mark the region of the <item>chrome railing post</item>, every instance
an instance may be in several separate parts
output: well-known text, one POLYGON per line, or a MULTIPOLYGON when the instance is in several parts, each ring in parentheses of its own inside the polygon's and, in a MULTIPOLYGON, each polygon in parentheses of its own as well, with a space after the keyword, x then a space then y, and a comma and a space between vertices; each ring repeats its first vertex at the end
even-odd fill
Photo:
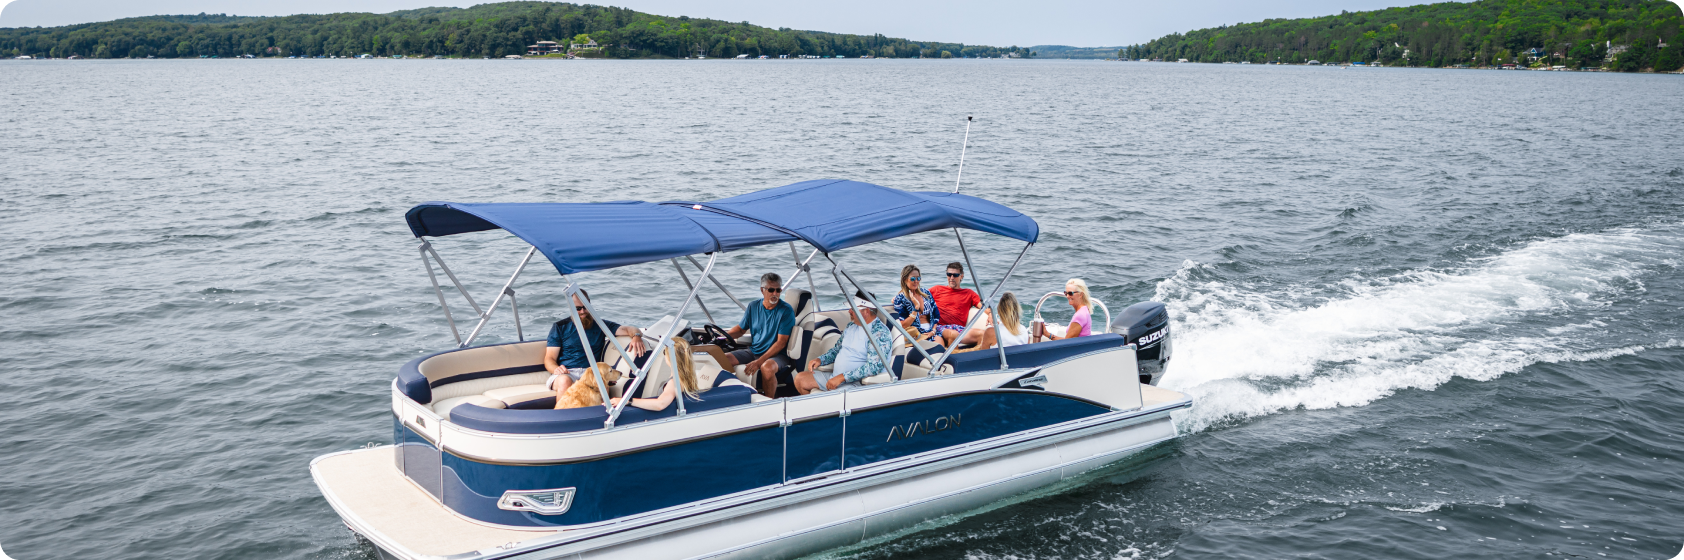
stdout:
MULTIPOLYGON (((877 309, 879 314, 889 325, 898 330, 917 351, 924 356, 926 363, 933 363, 934 359, 918 342, 918 337, 912 336, 898 320, 894 320, 893 315, 886 313, 886 309, 867 291, 862 288, 835 260, 827 255, 827 259, 833 263, 835 271, 840 273, 844 277, 858 290, 867 296, 867 300, 871 302, 877 309)), ((928 301, 926 305, 934 305, 934 301, 928 301)), ((952 352, 951 347, 947 351, 952 352)))
MULTIPOLYGON (((1027 252, 1034 244, 1029 242, 1016 258, 1000 281, 985 300, 990 302, 995 300, 1027 252)), ((954 353, 950 351, 943 354, 941 358, 931 365, 932 373, 954 353)), ((966 328, 959 336, 960 340, 968 332, 974 319, 968 322, 966 328)), ((1003 348, 1000 352, 1002 368, 1006 367, 1003 348)), ((993 310, 997 324, 998 322, 998 309, 993 310)), ((999 334, 997 331, 997 345, 999 334)))
POLYGON ((474 309, 477 316, 484 312, 468 292, 465 287, 457 278, 435 249, 431 246, 430 242, 423 241, 423 250, 429 252, 458 290, 474 309))
MULTIPOLYGON (((693 289, 694 285, 690 280, 684 270, 678 262, 676 258, 672 258, 671 262, 680 275, 686 285, 687 289, 693 289)), ((702 300, 698 297, 698 303, 705 316, 708 318, 709 322, 717 324, 717 320, 713 316, 702 300)))
MULTIPOLYGON (((868 324, 863 320, 863 316, 857 312, 857 308, 852 302, 852 298, 847 294, 846 289, 836 268, 832 267, 832 274, 844 296, 849 302, 847 308, 856 325, 859 325, 870 346, 883 362, 885 369, 885 373, 889 374, 891 378, 896 378, 892 368, 892 360, 889 354, 884 351, 877 342, 872 334, 868 324)), ((885 316, 880 307, 873 300, 873 304, 877 309, 877 319, 893 324, 895 323, 891 317, 885 316)), ((866 293, 856 285, 856 289, 862 294, 866 293)))
MULTIPOLYGON (((632 383, 623 392, 623 396, 619 405, 613 408, 608 419, 605 423, 605 428, 612 428, 615 421, 630 401, 636 389, 640 387, 657 360, 649 360, 632 383)), ((681 322, 679 319, 687 309, 691 301, 696 298, 700 288, 699 284, 692 288, 675 315, 675 319, 658 341, 656 347, 650 351, 657 353, 669 347, 671 337, 681 322)), ((709 253, 709 260, 702 272, 704 276, 708 276, 717 260, 718 253, 709 253)))
POLYGON ((684 257, 698 268, 703 270, 702 275, 713 283, 723 293, 743 310, 747 309, 746 305, 739 300, 721 283, 716 278, 712 276, 710 272, 713 260, 710 257, 710 264, 705 268, 691 256, 684 257))
POLYGON ((457 328, 450 310, 443 295, 442 288, 436 279, 436 275, 433 270, 432 263, 428 258, 429 241, 423 240, 419 253, 438 298, 454 337, 459 346, 463 340, 457 328))
MULTIPOLYGON (((570 300, 565 306, 587 358, 587 371, 596 377, 599 391, 604 403, 610 402, 611 398, 607 390, 606 381, 596 367, 598 361, 586 335, 587 328, 570 300)), ((577 293, 578 283, 571 283, 563 292, 564 299, 569 300, 577 293)), ((566 364, 558 364, 565 374, 566 364)), ((605 337, 612 339, 612 333, 605 333, 605 337)), ((581 302, 586 298, 581 297, 581 302)))
POLYGON ((468 347, 488 322, 504 295, 511 292, 512 283, 516 280, 537 250, 536 247, 532 247, 525 255, 510 278, 488 307, 481 314, 479 321, 466 339, 460 345, 460 347, 468 347))
POLYGON ((523 329, 518 312, 518 304, 516 300, 515 292, 511 287, 505 289, 511 304, 511 310, 517 331, 517 339, 524 343, 524 338, 523 329))

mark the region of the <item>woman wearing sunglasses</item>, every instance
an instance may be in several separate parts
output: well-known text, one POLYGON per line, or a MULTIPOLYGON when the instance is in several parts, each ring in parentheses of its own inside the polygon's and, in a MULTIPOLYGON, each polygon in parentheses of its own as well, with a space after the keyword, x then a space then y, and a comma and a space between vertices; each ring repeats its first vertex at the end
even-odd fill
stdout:
POLYGON ((1049 330, 1045 334, 1045 338, 1051 340, 1065 339, 1081 336, 1088 336, 1092 334, 1089 290, 1086 282, 1078 277, 1067 281, 1063 292, 1069 303, 1076 311, 1072 320, 1065 332, 1064 336, 1055 335, 1049 330))
MULTIPOLYGON (((899 284, 900 290, 893 300, 892 307, 895 317, 909 333, 916 332, 919 339, 932 339, 941 315, 938 307, 935 303, 930 291, 921 287, 921 271, 914 265, 907 265, 901 271, 899 284)), ((956 332, 943 332, 940 340, 949 346, 956 332)))

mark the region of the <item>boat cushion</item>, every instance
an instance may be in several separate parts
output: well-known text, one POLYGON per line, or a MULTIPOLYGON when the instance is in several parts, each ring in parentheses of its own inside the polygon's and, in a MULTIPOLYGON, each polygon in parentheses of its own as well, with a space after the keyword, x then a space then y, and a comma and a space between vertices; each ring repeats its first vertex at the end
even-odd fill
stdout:
MULTIPOLYGON (((460 427, 493 433, 538 434, 577 432, 601 429, 609 416, 606 407, 593 407, 569 409, 516 410, 491 408, 469 404, 454 406, 449 413, 449 419, 460 427)), ((749 403, 756 392, 747 385, 728 381, 721 386, 702 393, 700 400, 686 398, 685 405, 688 413, 726 408, 749 403)), ((663 411, 656 412, 630 407, 623 410, 617 424, 622 425, 675 416, 676 402, 663 411)))
POLYGON ((397 378, 398 389, 408 397, 418 403, 425 404, 446 398, 434 396, 433 388, 473 380, 544 371, 542 364, 545 341, 539 340, 448 350, 415 358, 400 368, 397 378))
MULTIPOLYGON (((521 404, 547 398, 552 399, 556 398, 556 391, 539 382, 539 384, 523 385, 494 389, 485 392, 484 396, 501 401, 508 408, 519 408, 521 404)), ((554 406, 553 399, 550 406, 554 406)))
MULTIPOLYGON (((729 382, 719 387, 700 393, 700 399, 685 397, 685 408, 687 413, 694 413, 751 403, 753 394, 758 394, 753 388, 739 382, 735 384, 729 382)), ((658 412, 627 406, 616 423, 621 425, 677 416, 677 403, 673 402, 665 409, 658 412)))
POLYGON ((811 293, 805 290, 797 288, 790 288, 783 291, 782 296, 783 301, 790 304, 794 312, 794 324, 785 351, 787 357, 797 362, 804 361, 804 354, 812 332, 804 326, 811 313, 811 293))
POLYGON ((499 400, 479 394, 470 395, 443 399, 431 405, 434 412, 442 416, 448 416, 451 410, 462 404, 472 404, 483 407, 500 409, 505 408, 505 404, 499 400))
MULTIPOLYGON (((1123 336, 1111 333, 1006 347, 1007 364, 1013 368, 1041 367, 1068 358, 1093 352, 1122 347, 1127 343, 1123 336)), ((998 369, 999 365, 999 354, 995 351, 974 351, 953 354, 944 365, 952 365, 954 372, 961 373, 998 369)))
POLYGON ((477 379, 452 383, 436 387, 432 389, 433 398, 437 401, 463 396, 484 394, 488 391, 510 387, 526 385, 542 385, 547 381, 549 374, 543 371, 532 373, 525 373, 477 379))

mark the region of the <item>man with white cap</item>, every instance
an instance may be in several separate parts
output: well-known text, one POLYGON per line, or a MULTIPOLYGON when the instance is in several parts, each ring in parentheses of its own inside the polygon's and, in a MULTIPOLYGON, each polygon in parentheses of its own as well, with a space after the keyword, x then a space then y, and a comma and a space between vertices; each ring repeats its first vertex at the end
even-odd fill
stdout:
POLYGON ((884 364, 868 339, 867 330, 875 340, 877 347, 885 352, 892 352, 893 333, 889 327, 879 320, 875 307, 865 299, 856 297, 854 301, 855 312, 854 322, 848 325, 841 338, 826 354, 809 361, 806 370, 795 377, 796 389, 803 395, 818 391, 837 390, 845 386, 854 387, 860 385, 861 380, 880 374, 884 371, 884 364), (834 365, 830 373, 822 372, 817 369, 824 365, 834 365), (860 320, 869 326, 865 328, 860 327, 860 320))

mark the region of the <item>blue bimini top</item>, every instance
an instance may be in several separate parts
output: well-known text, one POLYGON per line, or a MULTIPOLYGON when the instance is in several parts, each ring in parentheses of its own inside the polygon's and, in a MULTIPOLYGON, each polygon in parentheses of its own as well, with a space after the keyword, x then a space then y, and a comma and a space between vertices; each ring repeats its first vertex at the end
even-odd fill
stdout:
POLYGON ((1030 243, 1037 241, 1039 231, 1038 224, 1026 215, 1000 204, 971 196, 939 192, 908 192, 862 182, 832 179, 807 181, 709 202, 669 202, 668 205, 697 206, 763 224, 794 235, 827 253, 855 246, 937 229, 964 228, 1003 236, 1030 243))
POLYGON ((502 229, 534 246, 563 274, 600 270, 703 253, 721 252, 800 239, 826 252, 931 230, 959 227, 996 234, 1032 243, 1038 238, 1038 225, 1031 218, 1002 205, 966 195, 901 191, 866 183, 820 179, 709 202, 671 202, 660 204, 637 201, 594 203, 474 203, 426 202, 407 211, 406 220, 416 238, 502 229))

